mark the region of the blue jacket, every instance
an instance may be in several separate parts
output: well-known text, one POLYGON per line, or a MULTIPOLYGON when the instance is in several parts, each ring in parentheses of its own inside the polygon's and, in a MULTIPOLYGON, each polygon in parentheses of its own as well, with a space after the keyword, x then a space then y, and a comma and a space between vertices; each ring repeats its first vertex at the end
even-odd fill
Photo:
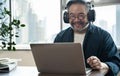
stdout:
MULTIPOLYGON (((99 27, 93 25, 89 25, 88 29, 85 36, 83 44, 83 48, 85 60, 86 60, 87 60, 88 57, 93 56, 97 56, 101 61, 106 63, 109 67, 110 69, 107 75, 110 76, 116 76, 120 69, 120 56, 117 49, 115 44, 111 36, 108 32, 104 30, 99 27)), ((58 34, 55 39, 54 42, 74 42, 74 33, 72 28, 70 27, 64 30, 59 33, 58 34)), ((86 65, 86 67, 90 67, 89 66, 86 61, 85 61, 86 65)))

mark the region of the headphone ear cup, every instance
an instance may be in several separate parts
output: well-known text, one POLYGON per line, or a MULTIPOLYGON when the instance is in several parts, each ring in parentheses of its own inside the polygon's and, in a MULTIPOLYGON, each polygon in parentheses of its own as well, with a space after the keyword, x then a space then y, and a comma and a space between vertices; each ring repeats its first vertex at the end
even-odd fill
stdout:
POLYGON ((65 23, 69 23, 69 16, 67 11, 65 11, 63 15, 63 19, 65 23))
POLYGON ((95 20, 95 10, 89 10, 88 15, 87 13, 88 19, 89 22, 94 22, 95 20))

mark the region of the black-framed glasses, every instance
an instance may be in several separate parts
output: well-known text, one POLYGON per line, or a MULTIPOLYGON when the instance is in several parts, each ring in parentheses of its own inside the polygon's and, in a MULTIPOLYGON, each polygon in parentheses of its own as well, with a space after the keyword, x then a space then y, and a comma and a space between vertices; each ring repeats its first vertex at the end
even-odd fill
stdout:
POLYGON ((77 15, 73 14, 69 14, 69 19, 74 20, 77 18, 80 19, 85 19, 86 15, 84 14, 79 14, 77 15))

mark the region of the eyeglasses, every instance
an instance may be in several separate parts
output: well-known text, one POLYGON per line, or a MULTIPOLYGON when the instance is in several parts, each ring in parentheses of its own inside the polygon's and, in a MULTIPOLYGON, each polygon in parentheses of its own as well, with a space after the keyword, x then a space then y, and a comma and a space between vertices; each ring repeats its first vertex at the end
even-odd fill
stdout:
POLYGON ((86 15, 84 14, 79 14, 77 15, 73 14, 69 14, 69 19, 74 20, 77 18, 80 19, 85 19, 86 15))

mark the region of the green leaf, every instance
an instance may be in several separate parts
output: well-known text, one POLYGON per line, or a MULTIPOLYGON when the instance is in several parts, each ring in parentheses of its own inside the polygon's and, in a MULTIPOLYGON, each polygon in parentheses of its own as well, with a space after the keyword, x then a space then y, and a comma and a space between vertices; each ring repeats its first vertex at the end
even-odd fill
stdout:
POLYGON ((17 50, 15 49, 17 48, 13 47, 13 51, 17 50))
POLYGON ((16 45, 16 43, 14 42, 11 44, 16 45))
POLYGON ((20 20, 17 20, 17 24, 19 25, 20 24, 20 20))
POLYGON ((13 19, 13 24, 17 26, 18 25, 20 24, 20 20, 13 19))
POLYGON ((2 42, 3 48, 5 48, 6 47, 6 43, 4 42, 2 42))
POLYGON ((10 51, 11 50, 12 50, 10 46, 6 48, 10 51))
POLYGON ((6 43, 4 42, 1 43, 4 45, 6 45, 6 43))
POLYGON ((17 35, 15 35, 15 37, 20 37, 17 35))
POLYGON ((11 11, 6 11, 6 15, 7 13, 10 17, 11 15, 11 11))
POLYGON ((11 45, 13 43, 8 42, 8 45, 11 45))
POLYGON ((24 27, 25 27, 25 24, 22 24, 19 26, 24 27))
POLYGON ((11 16, 11 11, 8 11, 6 7, 4 7, 4 13, 10 16, 11 16))
POLYGON ((13 30, 13 28, 11 27, 7 28, 10 30, 13 30))

